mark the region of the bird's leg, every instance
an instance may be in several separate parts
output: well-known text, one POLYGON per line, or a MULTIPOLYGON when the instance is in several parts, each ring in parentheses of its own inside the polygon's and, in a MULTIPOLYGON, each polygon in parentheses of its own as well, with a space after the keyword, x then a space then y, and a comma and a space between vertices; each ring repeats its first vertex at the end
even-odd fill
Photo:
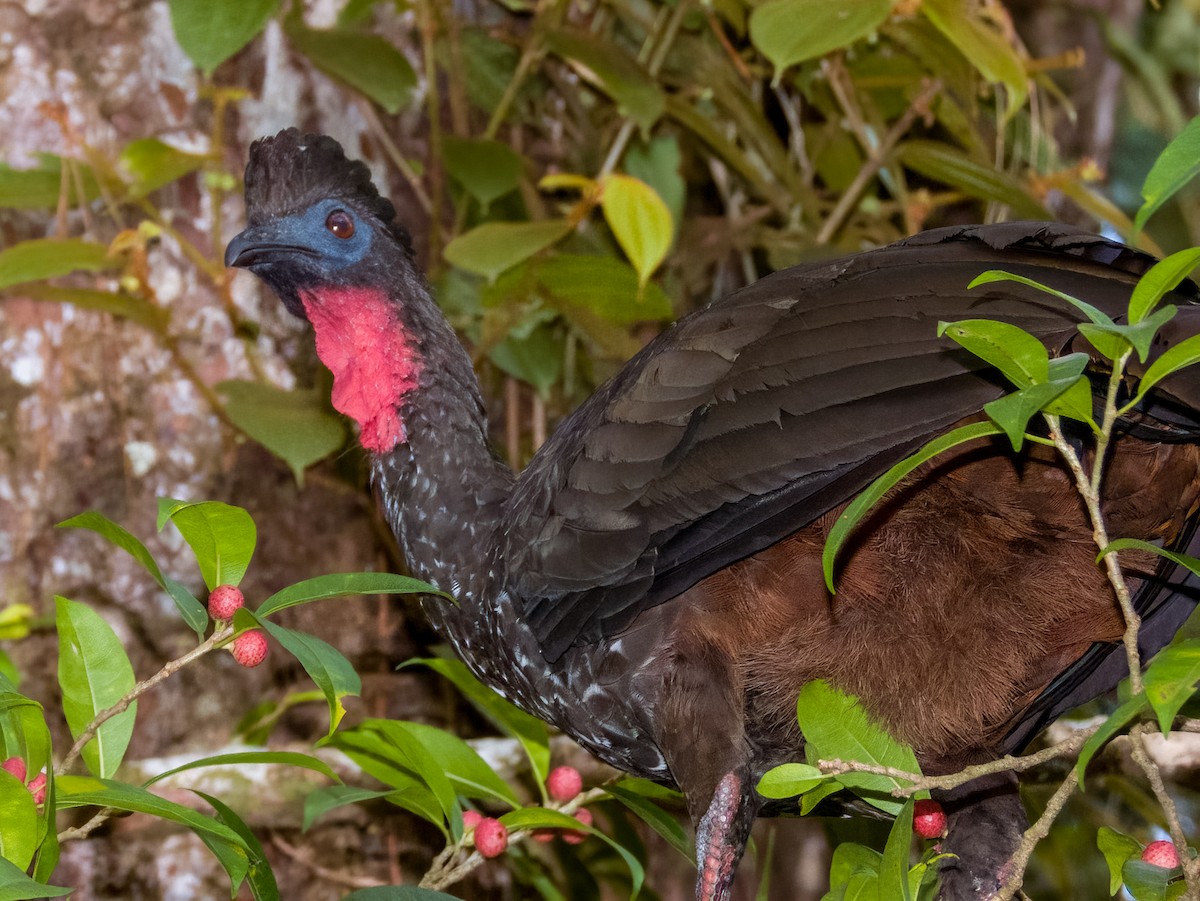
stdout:
POLYGON ((723 653, 711 646, 675 647, 658 728, 658 744, 663 750, 674 779, 684 794, 696 833, 698 876, 695 893, 698 901, 726 901, 760 803, 749 763, 750 754, 743 730, 743 708, 733 668, 723 653))
POLYGON ((943 851, 957 856, 944 859, 940 868, 940 888, 937 901, 974 901, 992 896, 1006 882, 1009 874, 1004 870, 1029 823, 1019 796, 1017 779, 1012 772, 985 776, 952 790, 934 794, 947 811, 948 833, 942 845, 943 851))

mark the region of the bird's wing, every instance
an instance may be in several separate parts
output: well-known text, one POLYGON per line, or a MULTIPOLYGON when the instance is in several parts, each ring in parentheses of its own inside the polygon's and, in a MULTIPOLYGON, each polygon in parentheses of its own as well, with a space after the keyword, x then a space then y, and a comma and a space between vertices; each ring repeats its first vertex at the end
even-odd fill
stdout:
POLYGON ((562 424, 520 477, 508 504, 508 585, 527 605, 526 614, 551 660, 573 645, 614 633, 645 608, 668 600, 710 574, 783 538, 851 497, 896 461, 1007 390, 996 372, 949 340, 936 337, 937 322, 972 318, 1002 319, 1028 330, 1057 351, 1073 336, 1078 313, 1065 303, 1014 283, 995 283, 968 292, 967 283, 987 269, 1000 268, 1077 296, 1117 317, 1125 310, 1132 285, 1153 260, 1116 243, 1063 226, 1038 222, 941 229, 852 257, 782 270, 680 321, 657 338, 562 424))

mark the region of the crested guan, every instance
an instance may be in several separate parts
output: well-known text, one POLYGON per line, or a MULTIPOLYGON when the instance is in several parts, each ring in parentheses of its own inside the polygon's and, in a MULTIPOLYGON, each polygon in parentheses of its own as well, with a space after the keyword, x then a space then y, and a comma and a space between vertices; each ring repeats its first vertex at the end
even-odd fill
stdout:
MULTIPOLYGON (((515 476, 489 449, 484 407, 471 361, 431 297, 392 205, 332 138, 289 129, 252 145, 245 180, 248 227, 228 245, 225 264, 251 270, 314 328, 317 354, 334 375, 333 405, 358 423, 385 513, 415 574, 454 595, 459 604, 428 602, 427 615, 474 673, 508 699, 559 728, 609 764, 682 790, 697 833, 698 899, 724 899, 761 802, 754 785, 768 767, 804 758, 794 703, 803 683, 819 677, 856 696, 877 721, 914 747, 926 772, 945 772, 1018 749, 1054 717, 1114 686, 1124 674, 1123 621, 1095 557, 1089 526, 1068 474, 1043 447, 1016 456, 997 440, 959 451, 922 469, 872 517, 844 558, 836 597, 826 591, 819 562, 824 538, 843 505, 883 470, 1006 391, 992 369, 935 333, 938 321, 982 316, 1020 325, 1056 352, 1079 347, 1072 307, 1013 282, 966 291, 975 275, 996 267, 1049 284, 1120 317, 1136 279, 1154 260, 1121 244, 1056 224, 1024 223, 937 229, 880 249, 778 272, 674 323, 562 423, 523 472, 515 476)), ((1105 510, 1112 534, 1188 546, 1200 489, 1200 376, 1174 375, 1123 427, 1106 479, 1105 510)), ((945 898, 985 897, 996 886, 1024 815, 1012 783, 1001 778, 947 795, 951 827, 941 891, 945 898)), ((1166 643, 1195 605, 1196 594, 1180 573, 1142 561, 1131 567, 1146 654, 1166 643)), ((1181 308, 1155 350, 1200 330, 1200 291, 1186 281, 1168 300, 1181 308)))

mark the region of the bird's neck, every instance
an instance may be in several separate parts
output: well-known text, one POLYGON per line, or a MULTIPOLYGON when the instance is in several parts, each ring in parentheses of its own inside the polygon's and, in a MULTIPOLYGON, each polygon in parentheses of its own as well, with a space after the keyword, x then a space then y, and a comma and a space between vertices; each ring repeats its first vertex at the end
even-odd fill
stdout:
POLYGON ((333 406, 359 422, 361 444, 372 453, 373 473, 382 498, 384 511, 415 576, 453 595, 458 607, 442 601, 426 605, 435 625, 457 646, 469 645, 468 635, 495 627, 499 574, 498 551, 503 505, 513 482, 512 472, 490 452, 483 402, 471 361, 423 284, 409 284, 397 300, 382 290, 368 287, 318 289, 300 295, 315 330, 318 354, 334 375, 333 406))

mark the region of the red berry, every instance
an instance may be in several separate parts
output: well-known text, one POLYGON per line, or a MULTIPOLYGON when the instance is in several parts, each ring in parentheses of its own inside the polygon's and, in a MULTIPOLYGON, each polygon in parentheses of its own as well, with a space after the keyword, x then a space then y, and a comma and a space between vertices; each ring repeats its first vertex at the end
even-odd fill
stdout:
POLYGON ((946 834, 947 818, 942 806, 936 801, 929 799, 917 800, 914 806, 913 828, 917 835, 926 839, 940 838, 946 834))
POLYGON ((210 593, 208 601, 208 608, 213 620, 230 620, 236 611, 244 606, 244 597, 242 593, 237 587, 230 585, 220 585, 210 593))
POLYGON ((561 766, 552 770, 549 774, 546 783, 549 795, 553 800, 564 803, 574 799, 582 790, 582 777, 578 770, 570 766, 561 766))
POLYGON ((531 834, 533 840, 544 844, 552 842, 556 836, 556 830, 550 829, 536 829, 531 834))
POLYGON ((244 667, 250 668, 261 664, 268 654, 268 646, 264 634, 258 630, 249 630, 238 636, 233 642, 232 651, 235 660, 244 667))
POLYGON ((484 818, 479 812, 471 809, 463 810, 463 819, 464 829, 469 830, 475 828, 484 818))
POLYGON ((482 818, 475 828, 474 839, 475 847, 484 858, 493 858, 503 854, 508 845, 508 830, 499 820, 492 818, 482 818))
POLYGON ((41 772, 29 783, 28 788, 32 794, 36 805, 40 805, 45 802, 47 791, 46 787, 47 777, 45 772, 41 772))
POLYGON ((11 774, 24 784, 27 773, 26 762, 20 757, 10 757, 3 762, 0 767, 11 774))
POLYGON ((1172 842, 1160 840, 1150 843, 1143 851, 1141 857, 1142 861, 1164 869, 1173 869, 1180 866, 1180 859, 1176 847, 1172 842))
MULTIPOLYGON (((563 835, 564 841, 570 844, 575 845, 579 844, 587 837, 588 833, 576 830, 566 830, 563 835)), ((586 826, 592 826, 594 819, 592 814, 589 810, 580 808, 575 814, 575 818, 586 826)))

